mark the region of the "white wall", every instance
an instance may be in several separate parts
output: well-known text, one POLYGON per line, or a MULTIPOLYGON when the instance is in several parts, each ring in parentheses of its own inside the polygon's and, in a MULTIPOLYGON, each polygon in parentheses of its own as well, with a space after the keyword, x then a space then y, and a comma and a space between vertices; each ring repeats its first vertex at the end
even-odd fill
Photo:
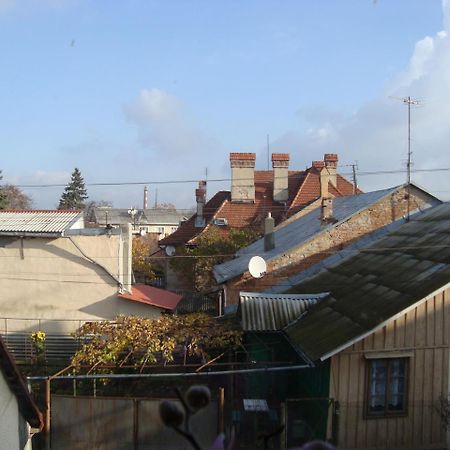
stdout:
POLYGON ((2 372, 0 372, 0 450, 7 450, 31 448, 32 447, 27 445, 28 437, 28 425, 20 415, 17 400, 13 393, 11 391, 5 380, 2 372))

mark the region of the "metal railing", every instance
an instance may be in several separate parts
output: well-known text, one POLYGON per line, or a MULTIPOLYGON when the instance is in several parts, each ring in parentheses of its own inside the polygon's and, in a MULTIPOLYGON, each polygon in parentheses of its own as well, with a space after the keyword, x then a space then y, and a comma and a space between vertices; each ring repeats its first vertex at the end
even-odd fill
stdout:
POLYGON ((7 317, 0 318, 0 334, 8 349, 18 363, 29 364, 36 362, 38 356, 47 363, 58 362, 65 362, 69 361, 76 351, 81 348, 86 339, 76 338, 71 334, 87 322, 92 322, 92 320, 48 319, 27 319, 7 317), (45 335, 44 348, 42 353, 38 355, 34 344, 31 338, 31 334, 37 331, 44 331, 45 335))

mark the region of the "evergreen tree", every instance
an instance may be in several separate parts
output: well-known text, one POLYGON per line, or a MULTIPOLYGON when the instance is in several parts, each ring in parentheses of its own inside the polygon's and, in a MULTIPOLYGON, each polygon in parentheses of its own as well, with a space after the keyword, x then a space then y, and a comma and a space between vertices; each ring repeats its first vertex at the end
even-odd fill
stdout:
POLYGON ((83 177, 82 178, 81 173, 78 168, 75 168, 72 174, 70 183, 66 187, 60 199, 58 209, 66 209, 70 210, 77 209, 83 209, 85 206, 84 202, 88 197, 83 177))

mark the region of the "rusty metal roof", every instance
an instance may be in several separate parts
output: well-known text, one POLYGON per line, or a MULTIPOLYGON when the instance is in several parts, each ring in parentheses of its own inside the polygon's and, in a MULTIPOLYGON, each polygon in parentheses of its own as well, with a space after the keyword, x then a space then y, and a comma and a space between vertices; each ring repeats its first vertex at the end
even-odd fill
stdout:
POLYGON ((241 292, 238 312, 241 318, 241 325, 244 331, 275 331, 280 330, 297 319, 312 306, 328 296, 328 293, 323 293, 307 295, 293 294, 270 294, 247 292, 241 292))
POLYGON ((36 235, 56 236, 63 235, 64 231, 73 228, 83 228, 83 212, 76 210, 4 210, 0 212, 0 235, 22 235, 27 236, 31 235, 38 236, 36 235))

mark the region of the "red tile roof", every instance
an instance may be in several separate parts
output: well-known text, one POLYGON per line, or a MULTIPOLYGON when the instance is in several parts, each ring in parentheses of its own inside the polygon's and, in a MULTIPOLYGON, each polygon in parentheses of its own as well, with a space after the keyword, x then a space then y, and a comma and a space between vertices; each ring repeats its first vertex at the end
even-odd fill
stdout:
POLYGON ((164 309, 173 311, 181 300, 182 296, 166 290, 143 284, 137 284, 132 286, 132 293, 127 293, 119 294, 119 297, 123 298, 123 299, 135 301, 164 309))
MULTIPOLYGON (((320 169, 325 165, 324 161, 319 161, 310 168, 304 171, 288 171, 288 184, 289 198, 285 205, 273 201, 273 171, 254 171, 255 191, 255 201, 251 203, 232 202, 230 191, 221 191, 214 195, 206 204, 204 208, 205 227, 201 228, 195 227, 195 215, 182 225, 173 233, 160 241, 160 245, 194 245, 196 240, 211 227, 212 219, 223 218, 227 220, 228 226, 221 226, 220 231, 226 234, 231 228, 251 228, 261 230, 261 221, 270 211, 277 224, 310 204, 320 197, 320 169)), ((337 186, 329 185, 329 192, 335 196, 353 195, 353 184, 348 181, 340 175, 337 175, 337 186)), ((230 159, 234 158, 238 159, 253 158, 254 153, 230 153, 230 159)), ((333 161, 337 160, 337 154, 327 154, 328 160, 333 161)), ((278 157, 289 158, 289 154, 276 154, 271 157, 278 157)))

